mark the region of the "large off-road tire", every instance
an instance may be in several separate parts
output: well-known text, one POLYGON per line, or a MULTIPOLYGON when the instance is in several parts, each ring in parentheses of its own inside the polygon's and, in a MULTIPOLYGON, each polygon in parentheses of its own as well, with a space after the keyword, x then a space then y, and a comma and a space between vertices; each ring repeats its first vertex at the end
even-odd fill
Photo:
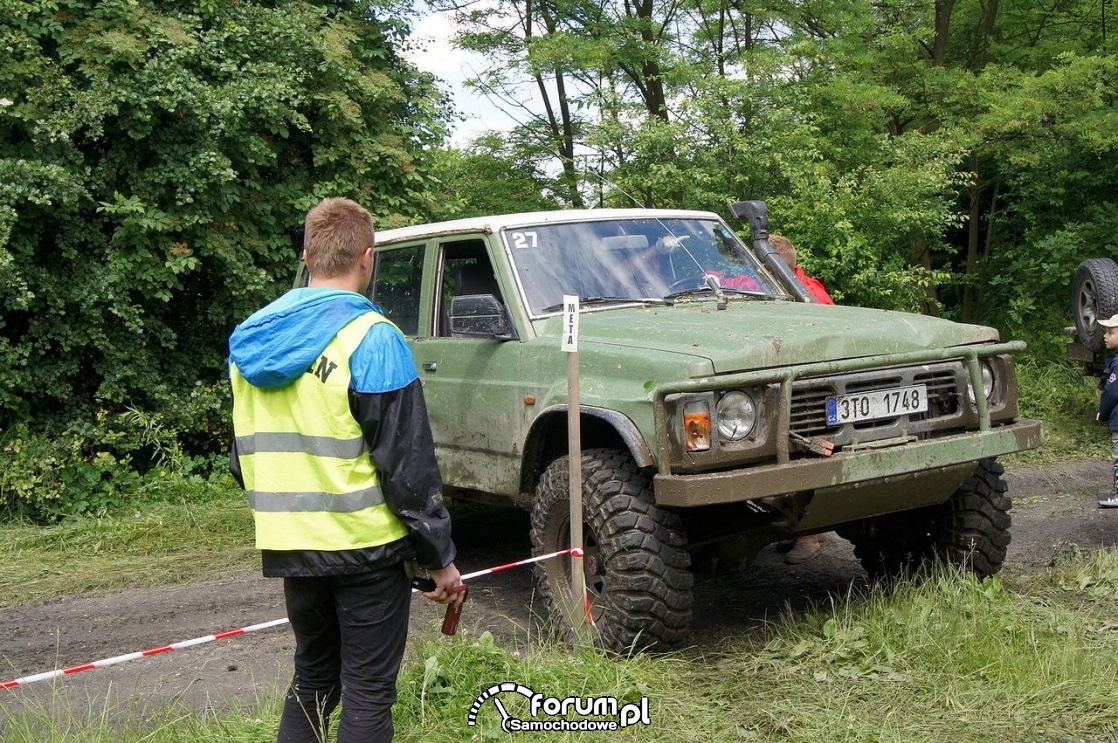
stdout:
POLYGON ((1107 319, 1118 313, 1118 263, 1109 258, 1091 258, 1083 261, 1078 267, 1074 276, 1072 290, 1072 308, 1077 335, 1080 343, 1092 351, 1099 352, 1104 351, 1103 336, 1104 328, 1098 325, 1098 320, 1107 319))
MULTIPOLYGON (((585 628, 598 647, 620 653, 669 650, 686 640, 692 616, 693 584, 684 531, 677 515, 653 505, 650 473, 637 467, 627 452, 595 448, 582 454, 584 567, 592 625, 585 628)), ((570 547, 569 464, 566 455, 552 462, 543 474, 536 490, 531 514, 533 551, 538 556, 570 547)), ((569 640, 577 637, 586 609, 571 602, 571 560, 566 556, 537 563, 536 573, 553 621, 569 640)))
POLYGON ((980 460, 972 474, 945 503, 865 520, 839 530, 839 534, 853 542, 855 555, 874 581, 888 581, 901 577, 915 575, 927 569, 937 560, 962 567, 981 577, 993 576, 1002 568, 1010 540, 1011 504, 1002 466, 992 458, 980 460))

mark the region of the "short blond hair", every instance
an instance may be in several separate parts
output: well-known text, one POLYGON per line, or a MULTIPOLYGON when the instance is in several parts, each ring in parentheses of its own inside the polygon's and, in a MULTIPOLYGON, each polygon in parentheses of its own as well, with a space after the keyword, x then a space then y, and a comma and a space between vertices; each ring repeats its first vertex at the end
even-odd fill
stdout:
POLYGON ((333 278, 347 274, 366 250, 374 246, 374 233, 371 214, 358 203, 348 198, 330 197, 324 199, 307 213, 304 226, 304 259, 312 276, 324 278, 333 278))
POLYGON ((796 267, 798 259, 797 252, 793 244, 784 236, 777 234, 771 234, 769 237, 769 242, 777 253, 784 261, 788 266, 790 270, 796 267))

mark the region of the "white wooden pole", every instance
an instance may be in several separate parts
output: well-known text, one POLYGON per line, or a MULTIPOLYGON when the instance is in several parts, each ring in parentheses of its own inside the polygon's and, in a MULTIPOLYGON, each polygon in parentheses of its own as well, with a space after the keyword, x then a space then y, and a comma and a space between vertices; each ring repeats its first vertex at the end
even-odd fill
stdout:
POLYGON ((580 412, 578 335, 579 299, 578 295, 564 295, 564 318, 562 350, 568 353, 568 424, 569 480, 571 568, 571 600, 576 626, 585 623, 586 617, 585 603, 586 595, 583 550, 583 515, 580 412))

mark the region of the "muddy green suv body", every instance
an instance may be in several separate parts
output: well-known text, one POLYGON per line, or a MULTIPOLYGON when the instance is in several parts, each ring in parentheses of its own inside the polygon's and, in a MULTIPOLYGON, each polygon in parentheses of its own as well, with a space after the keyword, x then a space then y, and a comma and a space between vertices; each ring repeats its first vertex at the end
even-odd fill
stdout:
MULTIPOLYGON (((608 648, 667 648, 686 639, 691 613, 694 573, 742 569, 765 544, 794 535, 833 530, 848 538, 871 575, 891 575, 940 556, 987 575, 1000 569, 1009 539, 1009 501, 997 456, 1040 445, 1040 423, 1019 418, 1013 356, 1024 344, 1000 342, 995 330, 918 315, 813 303, 772 251, 762 220, 744 242, 714 213, 670 210, 592 210, 503 215, 378 232, 378 263, 371 296, 408 337, 423 384, 447 495, 486 502, 512 501, 532 511, 532 539, 538 554, 568 546, 568 355, 561 350, 564 295, 579 295, 580 414, 587 580, 598 641, 608 648)), ((567 560, 549 560, 539 570, 543 589, 557 616, 568 610, 561 593, 569 584, 567 560)))

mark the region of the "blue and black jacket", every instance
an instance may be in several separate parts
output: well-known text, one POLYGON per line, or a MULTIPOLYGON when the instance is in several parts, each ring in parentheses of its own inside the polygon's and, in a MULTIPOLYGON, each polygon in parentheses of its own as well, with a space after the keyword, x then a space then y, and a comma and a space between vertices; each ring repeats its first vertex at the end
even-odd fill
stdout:
POLYGON ((1118 431, 1118 354, 1110 359, 1105 368, 1103 376, 1104 385, 1100 399, 1099 416, 1099 421, 1108 421, 1109 430, 1113 432, 1118 431))
MULTIPOLYGON (((376 547, 336 551, 262 551, 264 575, 277 577, 331 575, 364 572, 414 558, 423 568, 438 569, 454 561, 455 551, 450 532, 450 519, 443 502, 441 475, 436 461, 425 401, 412 355, 400 331, 389 322, 374 323, 350 359, 351 384, 348 392, 350 412, 360 427, 374 465, 379 469, 386 504, 408 531, 410 537, 376 547)), ((271 390, 289 385, 308 371, 337 333, 357 316, 379 309, 362 295, 347 291, 319 288, 297 288, 250 316, 234 330, 229 342, 231 362, 251 386, 271 390)), ((230 459, 230 470, 244 486, 235 440, 230 459)))

